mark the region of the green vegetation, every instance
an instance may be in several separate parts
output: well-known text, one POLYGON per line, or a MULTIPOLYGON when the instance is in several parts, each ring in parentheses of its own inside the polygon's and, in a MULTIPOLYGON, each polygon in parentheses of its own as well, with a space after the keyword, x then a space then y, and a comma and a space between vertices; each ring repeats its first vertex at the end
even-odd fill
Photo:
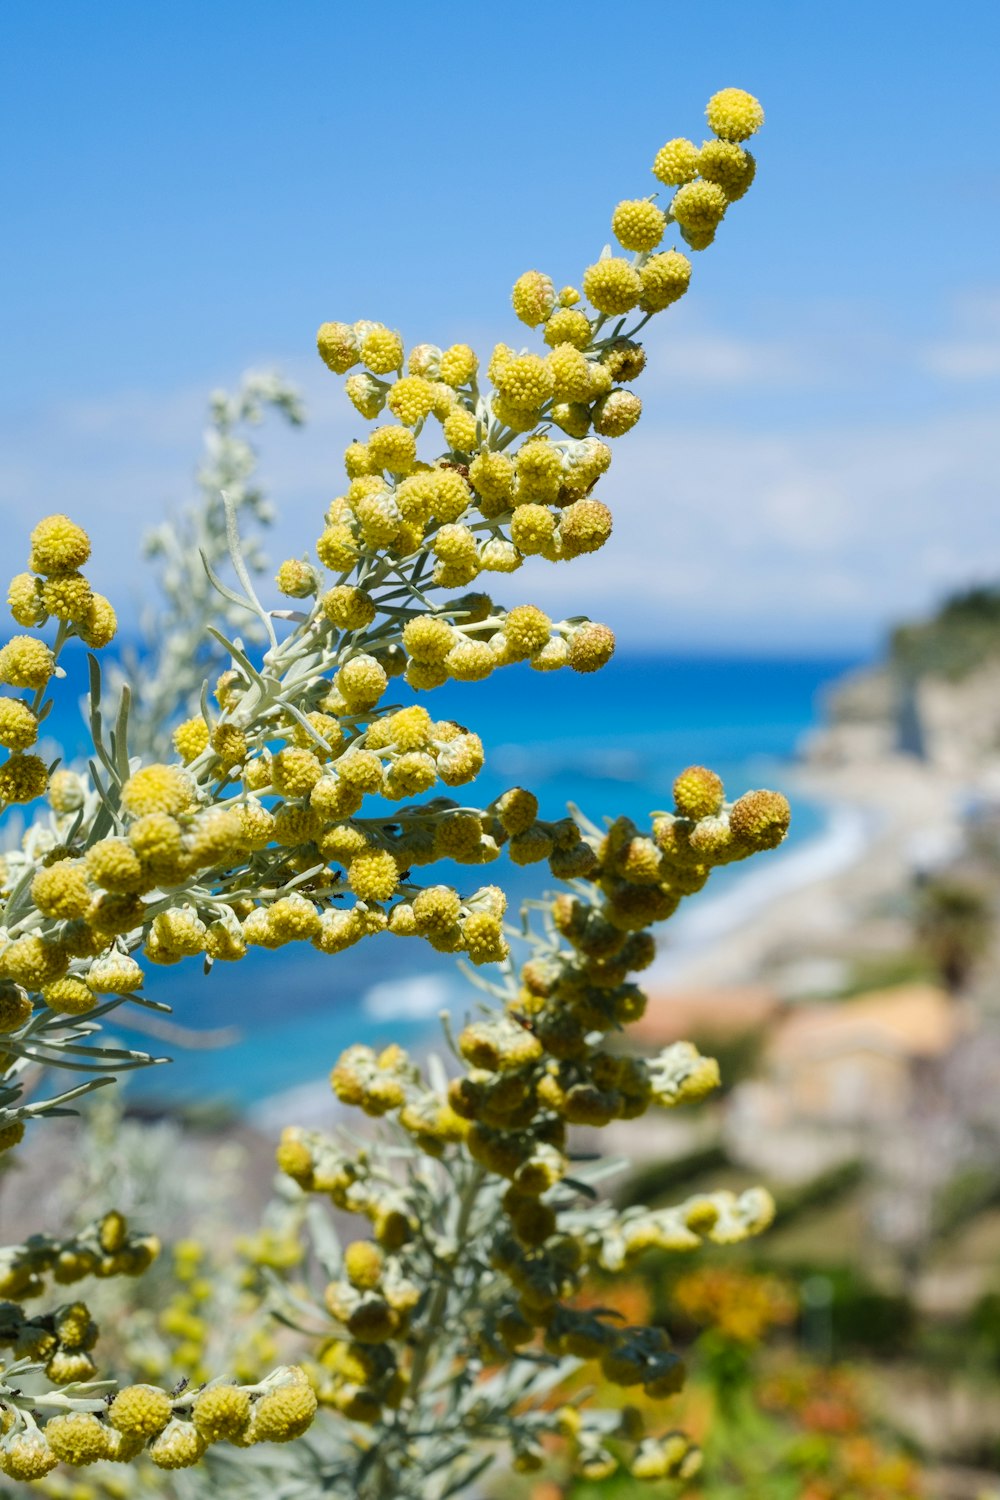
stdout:
POLYGON ((930 620, 898 626, 890 639, 890 661, 901 673, 911 678, 931 675, 956 680, 967 675, 988 660, 1000 657, 1000 584, 973 588, 949 596, 930 620))

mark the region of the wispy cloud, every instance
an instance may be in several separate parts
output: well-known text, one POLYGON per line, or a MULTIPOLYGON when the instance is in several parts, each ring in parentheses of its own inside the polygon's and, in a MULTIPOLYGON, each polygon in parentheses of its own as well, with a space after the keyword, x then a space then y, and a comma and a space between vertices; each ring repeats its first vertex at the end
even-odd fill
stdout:
MULTIPOLYGON (((609 619, 628 639, 650 643, 853 644, 871 639, 888 621, 924 608, 941 592, 964 581, 1000 574, 1000 539, 995 524, 1000 434, 992 408, 955 407, 955 382, 994 370, 1000 371, 1000 295, 957 305, 947 334, 936 343, 905 342, 875 325, 855 337, 863 315, 802 317, 799 331, 762 336, 720 334, 706 321, 680 317, 651 341, 643 424, 619 443, 603 492, 616 517, 615 540, 603 553, 555 568, 533 560, 513 579, 496 580, 499 598, 533 598, 560 614, 586 612, 609 619), (870 395, 918 366, 927 387, 912 410, 880 406, 870 395), (838 405, 827 393, 854 394, 838 405)), ((8 538, 25 533, 33 517, 60 508, 80 515, 95 535, 95 580, 114 596, 140 592, 134 567, 142 532, 191 493, 207 391, 191 388, 168 392, 125 392, 37 410, 0 428, 0 521, 8 538)), ((310 419, 306 431, 291 433, 270 422, 259 433, 263 474, 281 515, 268 549, 276 559, 310 550, 320 527, 322 510, 343 482, 342 447, 364 427, 318 362, 282 362, 286 373, 304 385, 310 419)))
POLYGON ((921 352, 921 361, 928 372, 944 380, 970 383, 1000 379, 1000 292, 991 290, 962 296, 956 300, 952 313, 952 327, 944 336, 925 345, 921 352))

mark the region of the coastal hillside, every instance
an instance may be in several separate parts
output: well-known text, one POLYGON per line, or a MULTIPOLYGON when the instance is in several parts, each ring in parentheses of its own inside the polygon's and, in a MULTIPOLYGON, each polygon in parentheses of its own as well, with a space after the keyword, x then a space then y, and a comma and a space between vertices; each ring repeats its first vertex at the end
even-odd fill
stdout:
POLYGON ((929 619, 899 625, 892 633, 882 662, 844 677, 829 693, 825 726, 810 739, 806 755, 811 764, 836 767, 902 753, 959 776, 986 769, 1000 758, 1000 585, 973 588, 950 596, 929 619))

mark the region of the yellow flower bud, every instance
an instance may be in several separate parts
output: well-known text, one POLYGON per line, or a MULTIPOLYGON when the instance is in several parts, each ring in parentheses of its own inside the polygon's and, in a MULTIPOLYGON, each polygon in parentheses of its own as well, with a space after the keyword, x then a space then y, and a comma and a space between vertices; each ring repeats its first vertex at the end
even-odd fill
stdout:
POLYGON ((641 293, 641 285, 638 274, 629 262, 621 258, 607 257, 586 268, 583 279, 583 292, 598 312, 616 316, 627 312, 638 304, 641 293))
POLYGON ((735 88, 728 88, 718 92, 711 97, 706 108, 706 116, 710 128, 716 136, 725 141, 740 142, 756 132, 764 122, 764 111, 758 100, 746 91, 735 88))
POLYGON ((34 572, 45 575, 80 569, 89 559, 91 547, 89 538, 84 530, 71 521, 65 515, 57 514, 40 521, 31 533, 31 557, 29 565, 34 572))

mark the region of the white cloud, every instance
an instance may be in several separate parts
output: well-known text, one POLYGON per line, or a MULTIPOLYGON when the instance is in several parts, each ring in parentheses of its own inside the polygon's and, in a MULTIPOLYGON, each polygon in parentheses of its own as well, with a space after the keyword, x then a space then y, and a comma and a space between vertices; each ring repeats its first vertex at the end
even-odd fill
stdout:
MULTIPOLYGON (((554 568, 533 560, 513 579, 496 580, 499 598, 531 598, 561 614, 586 612, 619 626, 625 638, 650 644, 832 645, 870 640, 888 621, 926 607, 946 588, 1000 573, 1000 535, 996 527, 1000 434, 992 410, 954 412, 947 401, 924 400, 907 416, 886 416, 854 388, 839 345, 808 336, 754 342, 681 323, 651 349, 644 422, 620 443, 602 491, 615 514, 615 537, 604 553, 554 568), (830 387, 854 396, 834 409, 819 390, 792 417, 786 395, 806 387, 809 367, 830 387), (729 387, 728 397, 677 404, 659 396, 665 384, 678 389, 686 370, 692 386, 729 387), (756 395, 752 422, 736 399, 743 392, 756 395)), ((142 532, 190 494, 207 391, 192 389, 163 394, 135 392, 43 410, 0 431, 0 520, 7 538, 25 534, 33 518, 59 508, 80 516, 95 534, 94 581, 118 599, 142 586, 134 565, 142 532)), ((342 484, 342 447, 365 426, 344 402, 339 383, 313 361, 284 366, 305 387, 310 424, 300 433, 270 421, 258 435, 265 481, 281 517, 268 547, 274 559, 310 550, 323 509, 342 484)), ((875 329, 869 347, 881 349, 882 365, 868 364, 857 380, 888 379, 905 352, 875 329)), ((983 319, 994 305, 1000 347, 1000 299, 976 304, 983 319)))
POLYGON ((926 344, 920 352, 920 362, 929 373, 946 381, 967 382, 994 380, 1000 377, 1000 294, 990 291, 964 295, 957 299, 952 310, 952 327, 947 336, 926 344))
POLYGON ((996 525, 996 475, 1000 468, 1000 432, 991 413, 872 427, 843 425, 825 430, 777 435, 736 428, 639 430, 622 443, 603 491, 616 516, 616 536, 604 553, 538 578, 539 602, 598 614, 620 624, 628 637, 653 639, 664 625, 691 641, 804 644, 864 640, 896 618, 924 608, 942 591, 971 579, 1000 575, 1000 537, 996 525))
POLYGON ((668 388, 693 385, 712 388, 781 387, 795 381, 816 382, 820 372, 805 357, 803 349, 790 340, 760 340, 730 336, 710 329, 682 328, 681 332, 653 336, 647 342, 651 381, 646 385, 668 388))

